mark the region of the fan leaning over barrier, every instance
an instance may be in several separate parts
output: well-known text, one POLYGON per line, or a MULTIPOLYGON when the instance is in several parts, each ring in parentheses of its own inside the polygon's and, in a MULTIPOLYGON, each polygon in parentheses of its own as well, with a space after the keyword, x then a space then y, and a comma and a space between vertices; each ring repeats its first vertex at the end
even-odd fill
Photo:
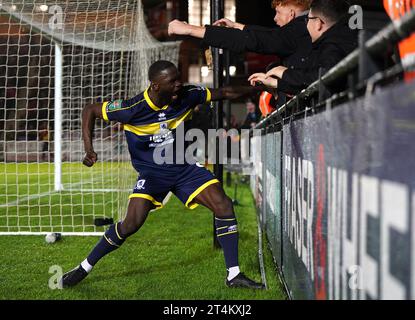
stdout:
POLYGON ((306 88, 311 84, 318 79, 320 72, 325 73, 329 70, 356 48, 358 44, 357 37, 357 31, 349 29, 347 15, 349 6, 345 0, 314 0, 311 6, 311 9, 308 15, 308 21, 307 28, 313 43, 313 48, 304 65, 308 67, 293 69, 289 69, 283 66, 276 67, 265 73, 257 73, 250 76, 249 80, 253 86, 259 82, 283 92, 294 95, 306 88))

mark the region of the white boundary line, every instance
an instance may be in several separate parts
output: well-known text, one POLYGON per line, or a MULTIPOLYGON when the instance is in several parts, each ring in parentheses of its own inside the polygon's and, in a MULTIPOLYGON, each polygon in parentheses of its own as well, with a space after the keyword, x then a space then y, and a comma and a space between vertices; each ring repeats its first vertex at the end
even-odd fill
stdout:
MULTIPOLYGON (((62 191, 56 191, 52 190, 47 192, 43 192, 43 193, 26 196, 17 200, 4 204, 0 204, 0 208, 12 207, 18 205, 19 203, 35 199, 44 197, 49 195, 56 194, 63 191, 64 192, 77 192, 116 192, 121 191, 125 192, 132 191, 132 189, 126 189, 122 190, 118 189, 71 189, 73 188, 67 189, 64 187, 62 191)), ((70 184, 69 183, 69 187, 73 187, 75 186, 84 184, 86 182, 78 182, 80 183, 70 184)))
MULTIPOLYGON (((60 192, 65 191, 74 192, 72 191, 87 192, 118 192, 118 189, 65 189, 65 188, 61 191, 56 191, 52 190, 47 192, 26 196, 22 198, 5 204, 1 204, 0 208, 11 207, 15 206, 22 202, 47 196, 60 193, 60 192)), ((55 231, 43 232, 19 231, 14 232, 0 232, 0 236, 35 235, 39 236, 48 234, 55 231)), ((101 236, 105 233, 101 232, 57 232, 64 236, 101 236)), ((81 185, 86 182, 77 182, 79 183, 71 184, 67 185, 68 187, 72 187, 81 185)), ((128 189, 124 191, 129 191, 128 189)))
POLYGON ((55 191, 48 191, 50 192, 46 192, 38 194, 28 196, 24 196, 24 197, 14 201, 3 204, 0 205, 0 208, 11 207, 18 205, 21 202, 27 201, 35 199, 44 197, 54 193, 58 193, 55 191))
POLYGON ((127 192, 130 191, 131 193, 133 188, 129 189, 123 189, 125 190, 119 189, 65 189, 62 191, 80 192, 116 192, 120 191, 127 192))
POLYGON ((46 235, 53 232, 58 233, 59 233, 63 236, 101 236, 105 233, 103 232, 58 232, 54 231, 46 232, 27 232, 23 231, 19 232, 0 232, 0 236, 4 236, 29 235, 38 235, 38 236, 42 235, 46 235))
MULTIPOLYGON (((35 199, 44 197, 50 195, 54 194, 59 193, 59 191, 51 190, 52 191, 44 192, 39 194, 29 195, 25 195, 23 198, 15 200, 16 201, 9 202, 5 204, 1 204, 0 207, 1 208, 8 207, 12 207, 17 205, 22 202, 35 199)), ((75 185, 69 185, 72 186, 80 185, 83 183, 81 182, 77 183, 73 184, 75 185)))

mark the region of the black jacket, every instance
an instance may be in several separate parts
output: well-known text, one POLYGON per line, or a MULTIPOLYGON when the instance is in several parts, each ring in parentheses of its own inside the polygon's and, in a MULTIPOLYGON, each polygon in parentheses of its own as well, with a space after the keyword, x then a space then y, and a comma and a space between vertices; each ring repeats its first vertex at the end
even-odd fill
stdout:
POLYGON ((296 94, 317 80, 319 76, 319 69, 322 68, 322 75, 328 71, 356 48, 358 44, 357 31, 350 29, 348 25, 348 19, 344 19, 336 24, 324 33, 312 46, 312 50, 309 56, 305 60, 302 65, 298 65, 294 68, 290 68, 284 72, 283 76, 278 85, 278 90, 290 94, 296 94))
POLYGON ((295 67, 302 63, 302 59, 310 54, 312 47, 311 39, 307 30, 307 23, 306 19, 307 15, 303 15, 294 19, 283 27, 267 28, 256 26, 247 26, 242 30, 230 28, 211 26, 206 26, 206 31, 203 40, 203 44, 226 49, 237 52, 249 51, 264 54, 269 54, 278 55, 282 60, 282 64, 287 67, 295 67))

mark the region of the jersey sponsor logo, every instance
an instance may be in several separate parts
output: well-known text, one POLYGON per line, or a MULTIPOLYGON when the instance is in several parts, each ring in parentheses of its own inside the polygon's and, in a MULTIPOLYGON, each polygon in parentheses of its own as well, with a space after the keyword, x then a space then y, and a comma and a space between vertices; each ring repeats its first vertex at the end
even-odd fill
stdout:
POLYGON ((107 107, 108 111, 113 111, 118 110, 122 108, 122 100, 115 100, 111 102, 110 102, 107 107))
POLYGON ((160 147, 174 142, 174 138, 173 133, 172 131, 168 129, 168 123, 164 122, 160 124, 160 128, 159 133, 156 134, 149 138, 153 142, 149 144, 149 147, 160 147))
POLYGON ((136 185, 136 189, 141 190, 145 189, 144 185, 146 181, 145 179, 140 179, 142 180, 138 180, 136 185))

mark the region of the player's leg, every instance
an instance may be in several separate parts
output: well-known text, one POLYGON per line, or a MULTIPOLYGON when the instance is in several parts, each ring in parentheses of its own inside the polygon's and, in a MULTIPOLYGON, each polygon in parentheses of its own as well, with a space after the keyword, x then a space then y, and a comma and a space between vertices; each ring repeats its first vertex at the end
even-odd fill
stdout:
POLYGON ((237 222, 231 199, 226 195, 221 185, 211 172, 199 165, 192 165, 181 171, 175 190, 176 195, 188 208, 193 209, 199 204, 203 205, 212 211, 215 217, 216 232, 218 236, 218 240, 223 250, 226 266, 228 273, 226 284, 232 287, 262 288, 262 285, 255 282, 245 277, 239 270, 238 253, 238 237, 237 222))
POLYGON ((195 202, 208 208, 214 213, 217 238, 223 250, 226 267, 228 271, 228 275, 225 283, 230 287, 241 287, 257 289, 262 289, 263 285, 248 278, 242 273, 240 271, 238 257, 238 237, 237 220, 235 215, 232 201, 225 193, 220 183, 216 183, 207 187, 194 198, 195 202))
POLYGON ((124 220, 110 226, 103 236, 93 249, 88 256, 79 266, 63 275, 62 280, 62 286, 67 287, 74 286, 85 278, 99 260, 106 255, 120 247, 128 237, 137 232, 144 223, 148 215, 149 211, 155 207, 153 203, 147 199, 136 197, 132 197, 129 202, 126 216, 124 220))
POLYGON ((127 238, 139 230, 144 223, 150 210, 154 208, 154 206, 149 200, 141 198, 131 198, 128 205, 126 216, 124 220, 110 226, 102 238, 81 265, 86 267, 86 271, 90 271, 101 258, 107 254, 119 248, 124 243, 127 238))

